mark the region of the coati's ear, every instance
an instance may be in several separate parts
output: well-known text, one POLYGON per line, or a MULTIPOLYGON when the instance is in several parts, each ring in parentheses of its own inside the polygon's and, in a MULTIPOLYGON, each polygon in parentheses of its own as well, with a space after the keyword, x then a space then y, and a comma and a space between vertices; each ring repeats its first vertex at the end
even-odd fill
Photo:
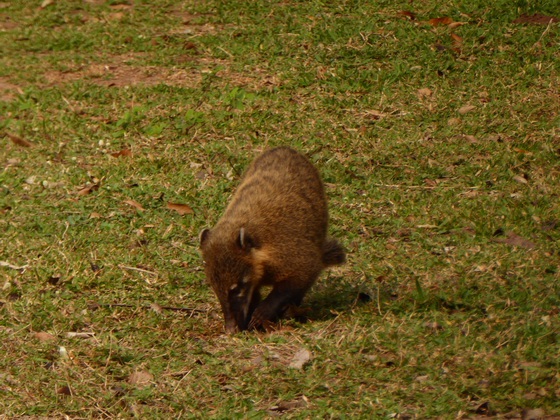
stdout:
POLYGON ((248 250, 254 247, 255 246, 253 241, 251 237, 247 234, 244 228, 241 228, 239 233, 238 240, 238 244, 241 249, 248 250))
POLYGON ((210 235, 210 230, 208 229, 203 229, 199 234, 199 242, 202 247, 204 244, 204 242, 206 242, 210 235))

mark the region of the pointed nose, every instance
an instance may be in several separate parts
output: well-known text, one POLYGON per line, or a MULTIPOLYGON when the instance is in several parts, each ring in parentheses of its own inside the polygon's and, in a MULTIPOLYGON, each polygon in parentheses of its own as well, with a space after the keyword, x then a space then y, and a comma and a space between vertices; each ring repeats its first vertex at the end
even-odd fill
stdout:
POLYGON ((230 317, 226 317, 225 322, 225 327, 226 333, 230 334, 234 334, 240 331, 240 329, 237 324, 236 319, 232 316, 230 317))

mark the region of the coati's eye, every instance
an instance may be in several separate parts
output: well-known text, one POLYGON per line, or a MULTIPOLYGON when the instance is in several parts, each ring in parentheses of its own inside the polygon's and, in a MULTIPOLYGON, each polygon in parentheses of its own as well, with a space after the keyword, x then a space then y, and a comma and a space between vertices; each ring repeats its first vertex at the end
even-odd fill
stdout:
POLYGON ((247 274, 242 277, 242 280, 237 283, 230 286, 228 294, 230 298, 244 298, 248 294, 251 289, 251 279, 250 274, 247 274))
POLYGON ((230 286, 229 292, 229 296, 232 297, 243 297, 244 294, 246 289, 242 283, 238 283, 240 284, 234 284, 230 286))

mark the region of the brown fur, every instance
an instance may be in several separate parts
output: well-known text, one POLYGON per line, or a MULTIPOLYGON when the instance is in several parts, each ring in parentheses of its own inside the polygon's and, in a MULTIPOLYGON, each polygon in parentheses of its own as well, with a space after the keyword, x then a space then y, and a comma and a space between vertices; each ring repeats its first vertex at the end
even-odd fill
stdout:
POLYGON ((336 240, 326 238, 328 217, 326 200, 322 183, 317 170, 304 156, 286 146, 267 151, 259 156, 249 167, 242 182, 221 219, 213 229, 201 232, 201 249, 206 265, 206 277, 219 299, 224 315, 227 331, 232 332, 260 326, 279 317, 288 305, 299 305, 305 294, 326 266, 344 263, 345 253, 336 240), (261 302, 260 290, 263 285, 272 285, 272 292, 261 302))

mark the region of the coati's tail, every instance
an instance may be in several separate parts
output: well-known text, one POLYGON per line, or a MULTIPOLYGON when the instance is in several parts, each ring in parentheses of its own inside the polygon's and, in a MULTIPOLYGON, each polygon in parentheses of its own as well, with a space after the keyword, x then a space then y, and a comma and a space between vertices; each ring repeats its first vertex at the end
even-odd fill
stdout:
POLYGON ((323 247, 323 251, 322 260, 324 265, 327 266, 338 265, 343 264, 346 260, 346 256, 344 251, 340 244, 334 239, 327 239, 323 247))

